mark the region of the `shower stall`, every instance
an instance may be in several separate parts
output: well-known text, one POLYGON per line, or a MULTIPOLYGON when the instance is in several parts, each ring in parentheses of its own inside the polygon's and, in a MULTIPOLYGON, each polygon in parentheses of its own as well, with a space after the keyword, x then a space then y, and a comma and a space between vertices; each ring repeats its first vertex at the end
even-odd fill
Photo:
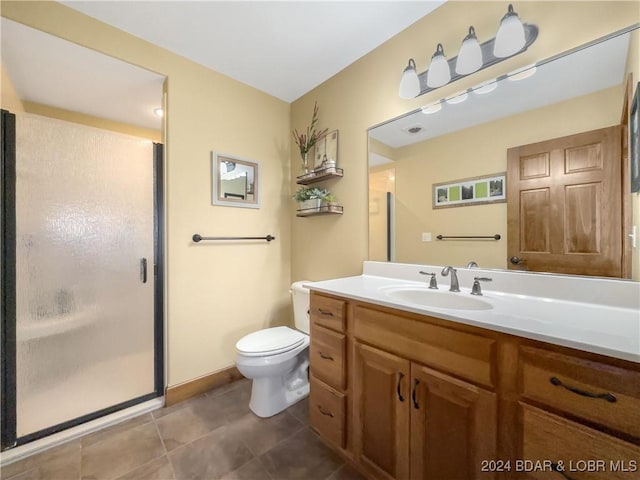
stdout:
POLYGON ((161 395, 163 390, 162 325, 162 145, 144 139, 41 116, 2 111, 2 450, 14 447, 161 395))

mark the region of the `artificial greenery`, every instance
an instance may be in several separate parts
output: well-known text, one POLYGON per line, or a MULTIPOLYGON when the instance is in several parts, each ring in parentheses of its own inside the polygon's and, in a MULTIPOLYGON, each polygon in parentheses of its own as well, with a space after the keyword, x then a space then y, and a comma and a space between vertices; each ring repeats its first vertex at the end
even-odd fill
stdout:
POLYGON ((293 199, 297 202, 302 202, 308 200, 316 199, 320 199, 326 202, 330 203, 335 201, 335 197, 329 190, 325 188, 311 187, 300 187, 293 196, 293 199))
POLYGON ((317 132, 318 112, 319 108, 316 101, 314 104, 314 108, 310 126, 308 126, 305 133, 299 133, 296 128, 292 133, 301 155, 304 158, 307 153, 314 147, 318 140, 324 136, 328 131, 328 128, 317 132))

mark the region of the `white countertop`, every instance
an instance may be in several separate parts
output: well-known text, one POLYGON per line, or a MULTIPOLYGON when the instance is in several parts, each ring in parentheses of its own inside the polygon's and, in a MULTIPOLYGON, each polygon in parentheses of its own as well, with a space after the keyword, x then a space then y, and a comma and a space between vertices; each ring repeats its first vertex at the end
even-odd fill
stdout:
POLYGON ((364 275, 310 283, 306 285, 313 290, 401 310, 435 317, 465 324, 640 363, 640 284, 626 281, 554 275, 545 276, 478 269, 458 269, 461 293, 448 293, 448 279, 440 275, 441 266, 400 265, 365 262, 364 275), (490 304, 492 308, 485 310, 464 310, 426 306, 390 298, 386 292, 394 287, 423 288, 428 285, 428 277, 420 279, 419 270, 438 272, 439 292, 448 295, 469 296, 474 275, 491 277, 494 281, 482 284, 483 296, 477 297, 490 304))

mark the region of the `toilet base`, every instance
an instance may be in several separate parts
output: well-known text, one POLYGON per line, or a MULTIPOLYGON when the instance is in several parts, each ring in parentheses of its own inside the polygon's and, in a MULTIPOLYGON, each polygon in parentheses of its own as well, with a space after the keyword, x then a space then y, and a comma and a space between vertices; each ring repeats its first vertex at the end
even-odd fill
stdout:
POLYGON ((303 399, 309 395, 308 364, 308 351, 304 350, 297 359, 297 365, 285 375, 279 376, 261 377, 253 379, 250 403, 250 409, 259 417, 270 417, 281 412, 290 406, 303 399))
POLYGON ((290 406, 305 398, 309 395, 309 385, 308 381, 303 384, 294 390, 290 390, 285 387, 281 379, 265 378, 253 379, 250 403, 249 407, 257 416, 265 418, 278 414, 290 406))

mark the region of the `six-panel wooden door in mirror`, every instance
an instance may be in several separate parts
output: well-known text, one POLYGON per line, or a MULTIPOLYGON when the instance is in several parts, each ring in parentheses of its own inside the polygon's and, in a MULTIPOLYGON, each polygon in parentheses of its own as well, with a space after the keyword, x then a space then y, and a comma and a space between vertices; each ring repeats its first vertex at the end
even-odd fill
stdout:
POLYGON ((622 131, 619 125, 514 148, 508 150, 508 177, 507 181, 508 209, 508 244, 509 268, 525 268, 531 271, 551 271, 562 273, 620 277, 622 273, 621 160, 622 131))

